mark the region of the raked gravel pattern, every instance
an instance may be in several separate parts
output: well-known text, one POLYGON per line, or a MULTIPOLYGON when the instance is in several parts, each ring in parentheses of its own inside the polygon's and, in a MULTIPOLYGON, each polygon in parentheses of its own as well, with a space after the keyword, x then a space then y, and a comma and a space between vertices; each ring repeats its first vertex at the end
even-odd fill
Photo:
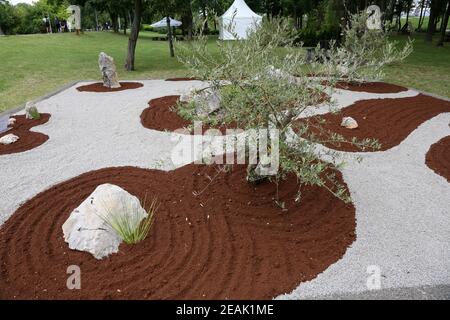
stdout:
MULTIPOLYGON (((364 160, 360 163, 344 152, 338 152, 347 159, 347 165, 343 170, 343 176, 349 188, 356 208, 357 228, 357 239, 347 251, 344 257, 311 281, 300 284, 294 291, 277 298, 284 299, 295 299, 344 293, 349 294, 367 291, 368 267, 375 266, 381 271, 381 289, 450 284, 450 184, 426 166, 425 156, 431 145, 446 136, 450 135, 450 113, 444 113, 422 124, 399 145, 384 152, 360 153, 364 160)), ((0 225, 6 221, 22 203, 52 186, 86 172, 108 167, 133 166, 152 169, 171 170, 186 164, 188 160, 173 165, 171 158, 175 146, 189 147, 196 137, 177 135, 145 129, 140 123, 140 115, 151 99, 168 95, 181 94, 194 87, 200 88, 206 85, 199 81, 167 82, 160 80, 147 80, 142 88, 114 93, 96 93, 78 92, 75 87, 88 83, 80 83, 36 104, 39 110, 53 115, 49 122, 31 130, 47 134, 50 138, 45 144, 24 153, 0 156, 0 225)), ((398 98, 415 96, 419 92, 412 90, 395 94, 374 94, 339 90, 333 94, 337 108, 343 108, 359 100, 383 98, 398 98)), ((328 112, 327 107, 318 107, 313 114, 322 114, 328 112)))

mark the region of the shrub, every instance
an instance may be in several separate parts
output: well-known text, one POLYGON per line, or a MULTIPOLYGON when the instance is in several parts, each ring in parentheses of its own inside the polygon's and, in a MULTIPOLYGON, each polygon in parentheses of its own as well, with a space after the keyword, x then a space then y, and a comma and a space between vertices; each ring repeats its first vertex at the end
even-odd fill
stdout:
POLYGON ((383 67, 387 65, 400 62, 410 55, 413 50, 412 41, 408 41, 403 48, 398 48, 398 42, 389 41, 388 33, 382 30, 368 30, 366 26, 367 13, 354 14, 343 32, 343 38, 342 45, 338 45, 335 41, 331 43, 331 49, 326 54, 326 59, 330 60, 329 65, 335 68, 334 72, 336 77, 345 77, 351 82, 361 82, 379 80, 384 77, 383 71, 383 67))
POLYGON ((31 108, 29 112, 31 117, 31 119, 36 120, 40 119, 41 115, 40 114, 36 108, 31 108))
MULTIPOLYGON (((290 35, 290 28, 287 22, 274 19, 264 22, 258 30, 251 33, 247 41, 227 42, 218 42, 219 55, 208 52, 206 37, 200 37, 198 41, 188 44, 178 44, 179 60, 190 68, 194 76, 209 81, 213 89, 218 91, 221 97, 221 112, 211 114, 207 119, 196 114, 192 106, 179 105, 183 114, 188 113, 191 119, 205 121, 211 123, 217 122, 234 123, 241 129, 276 128, 279 132, 279 171, 268 178, 277 184, 289 174, 295 174, 300 184, 298 191, 297 200, 301 199, 300 189, 302 185, 317 185, 325 188, 341 199, 349 202, 349 196, 344 188, 328 170, 338 168, 343 164, 337 160, 332 163, 323 161, 323 159, 334 159, 335 153, 328 149, 318 150, 315 144, 323 142, 338 143, 346 140, 342 136, 331 134, 323 140, 312 133, 310 126, 320 127, 320 124, 297 120, 301 117, 306 117, 321 101, 323 93, 331 94, 337 79, 330 70, 335 70, 330 61, 325 61, 328 82, 322 87, 322 80, 301 73, 298 78, 293 78, 306 63, 304 52, 293 46, 294 39, 290 35)), ((347 141, 363 148, 377 146, 376 141, 366 139, 362 142, 347 141)), ((249 165, 248 178, 252 178, 255 166, 249 165)), ((283 206, 277 199, 277 205, 283 206)))

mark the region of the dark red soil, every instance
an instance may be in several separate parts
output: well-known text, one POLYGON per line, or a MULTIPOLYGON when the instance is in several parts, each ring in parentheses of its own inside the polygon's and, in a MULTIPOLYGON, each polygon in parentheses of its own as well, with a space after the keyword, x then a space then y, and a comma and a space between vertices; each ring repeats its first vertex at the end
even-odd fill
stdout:
POLYGON ((377 94, 392 93, 397 93, 407 91, 408 89, 404 87, 393 84, 386 83, 380 82, 375 82, 355 83, 351 83, 343 81, 338 81, 335 88, 358 92, 379 93, 377 94))
POLYGON ((144 86, 142 83, 134 82, 120 82, 121 87, 119 88, 111 88, 105 87, 101 82, 77 87, 77 90, 81 92, 114 92, 127 90, 136 89, 144 86))
MULTIPOLYGON (((307 121, 313 124, 317 124, 320 119, 325 119, 327 123, 320 126, 326 131, 322 132, 315 128, 311 128, 311 131, 324 140, 330 136, 330 131, 341 135, 348 140, 355 136, 360 141, 366 138, 377 139, 382 146, 380 150, 363 150, 366 151, 383 151, 391 148, 399 144, 413 131, 422 123, 436 116, 441 113, 450 112, 450 102, 421 94, 415 97, 392 99, 376 99, 359 101, 352 105, 341 110, 341 113, 335 114, 330 113, 325 115, 308 118, 301 121, 307 121), (343 117, 352 117, 358 122, 359 126, 357 129, 346 129, 340 125, 343 117)), ((362 151, 349 143, 342 143, 338 146, 330 143, 323 143, 328 147, 336 150, 353 152, 362 151)))
POLYGON ((37 126, 41 125, 49 121, 51 115, 43 113, 39 119, 34 120, 26 119, 24 115, 14 116, 16 119, 16 123, 6 132, 0 134, 0 138, 8 134, 13 134, 19 137, 19 140, 12 144, 6 145, 0 144, 0 155, 4 155, 9 154, 18 153, 30 150, 39 146, 46 142, 50 138, 46 135, 41 133, 35 132, 30 131, 31 128, 37 126))
POLYGON ((181 81, 191 81, 200 80, 200 79, 193 77, 187 77, 183 78, 181 77, 179 78, 171 78, 164 80, 166 81, 170 81, 174 82, 181 81))
MULTIPOLYGON (((146 108, 141 115, 141 122, 144 127, 149 129, 161 131, 168 131, 172 132, 178 129, 178 133, 188 134, 193 134, 195 133, 188 130, 180 131, 180 129, 189 127, 193 123, 178 115, 176 110, 178 101, 180 96, 167 96, 155 99, 154 99, 149 102, 149 108, 146 108)), ((227 127, 223 126, 214 129, 220 130, 222 134, 226 134, 226 130, 236 128, 232 125, 227 127)), ((212 127, 204 125, 202 129, 202 134, 212 127)))
POLYGON ((426 156, 426 162, 427 166, 440 175, 447 179, 448 182, 450 182, 450 136, 447 136, 436 143, 432 145, 426 156))
POLYGON ((235 166, 231 172, 221 173, 211 182, 210 178, 216 175, 218 167, 189 165, 175 171, 167 172, 129 167, 103 169, 87 173, 44 191, 22 205, 0 229, 0 299, 263 299, 268 299, 293 290, 301 282, 311 280, 333 263, 340 259, 355 239, 355 209, 336 198, 322 187, 302 187, 302 203, 294 203, 297 190, 297 180, 292 177, 280 184, 280 197, 289 210, 283 213, 273 202, 274 185, 267 182, 254 186, 245 181, 245 167, 235 166), (119 252, 99 261, 89 253, 70 250, 64 241, 61 227, 72 211, 99 185, 105 183, 116 184, 142 199, 147 195, 159 199, 160 206, 151 231, 146 240, 134 246, 122 244, 119 252), (66 289, 67 269, 71 264, 81 267, 81 290, 66 289), (199 196, 194 196, 193 191, 202 192, 199 196))

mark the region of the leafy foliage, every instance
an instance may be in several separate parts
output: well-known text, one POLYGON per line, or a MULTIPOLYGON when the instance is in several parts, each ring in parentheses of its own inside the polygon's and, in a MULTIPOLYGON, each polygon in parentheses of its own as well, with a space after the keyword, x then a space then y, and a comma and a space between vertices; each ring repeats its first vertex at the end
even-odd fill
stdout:
MULTIPOLYGON (((413 49, 412 41, 408 41, 402 48, 398 48, 398 44, 389 40, 388 34, 382 30, 368 30, 366 26, 367 13, 352 15, 351 19, 343 31, 344 42, 339 47, 335 41, 331 41, 331 49, 325 53, 326 59, 330 60, 330 66, 335 67, 335 76, 342 78, 346 78, 352 82, 359 82, 379 80, 384 77, 383 68, 387 65, 397 63, 402 61, 412 53, 413 49)), ((321 67, 317 65, 313 67, 321 67)))
MULTIPOLYGON (((325 84, 321 78, 311 77, 300 71, 306 63, 303 51, 293 46, 293 39, 290 35, 288 23, 283 20, 273 19, 264 21, 258 30, 249 34, 248 40, 235 42, 218 42, 220 59, 208 52, 205 39, 186 45, 179 45, 179 59, 190 68, 194 75, 209 82, 212 88, 220 93, 221 101, 221 110, 206 117, 196 114, 192 104, 179 106, 181 116, 191 119, 203 121, 209 124, 221 122, 228 124, 233 123, 242 129, 276 128, 280 131, 279 146, 279 156, 280 166, 277 175, 270 178, 277 183, 289 174, 296 174, 300 185, 317 185, 326 188, 335 195, 345 201, 349 200, 348 194, 332 172, 343 164, 336 159, 333 150, 317 148, 317 143, 333 143, 338 144, 346 140, 341 136, 331 133, 322 139, 310 130, 312 126, 320 128, 324 125, 320 123, 298 120, 313 114, 315 108, 321 104, 328 104, 332 110, 333 105, 323 97, 331 95, 337 79, 335 60, 324 59, 320 69, 322 74, 327 80, 325 84), (325 159, 337 160, 326 163, 325 159)), ((369 139, 361 141, 347 141, 362 148, 377 147, 377 142, 369 139)), ((300 187, 297 199, 301 199, 300 187)), ((253 173, 250 167, 249 176, 253 173)))

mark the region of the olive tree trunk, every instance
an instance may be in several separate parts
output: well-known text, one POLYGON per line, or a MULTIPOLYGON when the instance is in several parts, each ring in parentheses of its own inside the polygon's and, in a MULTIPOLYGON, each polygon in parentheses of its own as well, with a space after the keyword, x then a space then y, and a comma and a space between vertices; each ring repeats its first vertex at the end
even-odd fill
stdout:
POLYGON ((138 38, 139 34, 142 14, 142 0, 134 0, 134 16, 128 44, 128 49, 125 67, 126 70, 129 71, 135 70, 135 51, 138 38))

